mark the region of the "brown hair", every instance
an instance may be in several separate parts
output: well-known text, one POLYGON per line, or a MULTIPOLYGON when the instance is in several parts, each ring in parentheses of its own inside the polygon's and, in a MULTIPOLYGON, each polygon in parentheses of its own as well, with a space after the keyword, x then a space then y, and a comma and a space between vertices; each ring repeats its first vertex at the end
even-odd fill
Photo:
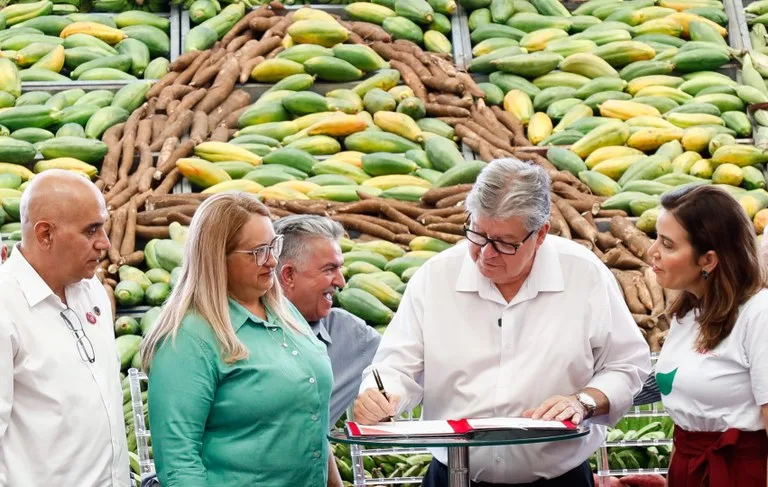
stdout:
POLYGON ((718 263, 709 275, 707 291, 700 299, 688 292, 681 293, 668 309, 671 316, 680 317, 693 310, 701 327, 696 348, 711 350, 729 336, 735 324, 740 306, 765 286, 765 272, 762 267, 752 223, 739 203, 725 191, 711 186, 690 186, 671 191, 663 196, 661 202, 663 208, 671 213, 687 232, 688 240, 694 251, 694 258, 698 258, 709 251, 717 253, 718 263))

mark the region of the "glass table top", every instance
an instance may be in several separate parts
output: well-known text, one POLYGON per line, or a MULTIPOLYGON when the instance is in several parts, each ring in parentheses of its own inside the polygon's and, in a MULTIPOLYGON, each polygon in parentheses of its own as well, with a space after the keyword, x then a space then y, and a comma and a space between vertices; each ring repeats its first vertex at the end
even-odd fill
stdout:
POLYGON ((331 442, 378 447, 444 447, 518 445, 547 442, 562 441, 582 437, 590 433, 589 427, 580 426, 573 430, 527 430, 515 429, 474 431, 461 436, 400 436, 395 438, 383 437, 351 437, 342 429, 333 429, 327 437, 331 442))

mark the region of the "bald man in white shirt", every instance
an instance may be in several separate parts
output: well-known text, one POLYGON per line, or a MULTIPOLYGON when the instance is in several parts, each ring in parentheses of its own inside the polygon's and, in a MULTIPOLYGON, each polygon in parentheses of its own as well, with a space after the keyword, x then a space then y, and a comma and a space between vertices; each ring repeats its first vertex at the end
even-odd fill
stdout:
MULTIPOLYGON (((549 234, 550 180, 544 168, 509 158, 491 162, 482 172, 467 199, 467 240, 429 260, 411 279, 393 322, 388 326, 371 367, 366 370, 354 411, 356 420, 368 424, 408 410, 423 402, 423 420, 495 417, 517 417, 578 422, 592 418, 590 435, 563 442, 470 449, 469 475, 473 486, 590 487, 594 484, 587 460, 603 441, 605 429, 595 423, 615 424, 628 409, 650 370, 650 351, 632 318, 613 275, 594 254, 577 243, 549 234), (387 401, 376 387, 370 371, 376 368, 391 399, 387 401)), ((427 487, 448 486, 446 450, 434 450, 434 458, 422 484, 427 487)))
POLYGON ((110 247, 104 226, 108 215, 104 198, 96 186, 82 176, 66 171, 52 170, 37 174, 23 194, 21 205, 22 239, 6 263, 0 266, 0 487, 74 486, 127 487, 130 481, 119 372, 110 302, 103 287, 94 276, 101 253, 110 247))

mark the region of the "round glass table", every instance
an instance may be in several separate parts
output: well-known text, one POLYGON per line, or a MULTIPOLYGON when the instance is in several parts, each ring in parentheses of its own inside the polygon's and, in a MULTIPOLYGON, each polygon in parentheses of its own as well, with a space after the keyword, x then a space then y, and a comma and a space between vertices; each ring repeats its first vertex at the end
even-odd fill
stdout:
POLYGON ((572 430, 529 430, 515 429, 474 431, 460 436, 453 435, 447 436, 350 437, 343 429, 333 429, 327 438, 332 442, 374 447, 420 448, 447 448, 448 455, 449 487, 470 487, 469 468, 469 447, 512 445, 521 445, 546 442, 564 441, 589 435, 589 427, 580 426, 572 430))

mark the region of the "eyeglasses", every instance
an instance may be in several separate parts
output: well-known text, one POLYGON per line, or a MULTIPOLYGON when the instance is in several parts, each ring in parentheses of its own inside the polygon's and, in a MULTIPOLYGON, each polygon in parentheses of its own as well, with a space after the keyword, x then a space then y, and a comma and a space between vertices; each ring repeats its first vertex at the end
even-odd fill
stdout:
POLYGON ((92 343, 85 333, 81 321, 73 309, 68 308, 63 311, 60 314, 69 329, 74 335, 77 340, 77 348, 81 358, 84 362, 95 363, 95 352, 92 343), (69 317, 74 316, 74 321, 69 317), (73 325, 76 321, 77 326, 73 325))
POLYGON ((469 228, 469 224, 465 222, 464 229, 465 235, 470 242, 480 247, 481 251, 489 242, 495 251, 501 254, 510 255, 515 255, 522 246, 536 231, 536 230, 531 231, 523 240, 518 243, 511 243, 496 239, 489 238, 488 236, 474 231, 469 228))
POLYGON ((278 235, 268 244, 262 245, 252 250, 233 250, 232 253, 240 253, 251 254, 255 259, 257 265, 262 266, 266 264, 271 254, 276 259, 278 259, 281 253, 283 246, 283 235, 278 235))

